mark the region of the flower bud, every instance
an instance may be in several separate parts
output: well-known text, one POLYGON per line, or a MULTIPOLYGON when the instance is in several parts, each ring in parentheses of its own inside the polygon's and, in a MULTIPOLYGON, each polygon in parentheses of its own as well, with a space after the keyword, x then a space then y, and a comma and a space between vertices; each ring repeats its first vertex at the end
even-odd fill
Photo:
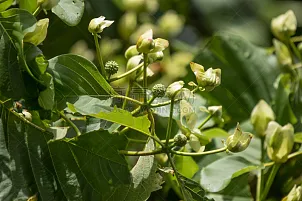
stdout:
POLYGON ((202 146, 199 139, 196 135, 192 134, 190 134, 189 144, 192 149, 196 152, 200 152, 199 153, 204 151, 205 147, 206 146, 202 146))
POLYGON ((153 48, 154 48, 155 44, 153 38, 153 33, 152 29, 150 29, 140 36, 136 44, 137 51, 141 53, 150 53, 153 48))
POLYGON ((110 26, 114 21, 105 20, 105 17, 103 16, 98 17, 100 18, 95 18, 90 21, 88 28, 89 32, 92 32, 90 33, 95 34, 103 32, 104 28, 106 28, 110 26))
POLYGON ((202 65, 192 62, 190 62, 190 66, 196 77, 199 88, 200 87, 204 90, 208 91, 212 91, 215 87, 219 86, 221 82, 221 69, 214 69, 210 68, 206 71, 204 71, 204 67, 202 65))
POLYGON ((175 82, 169 85, 166 91, 166 96, 170 98, 171 99, 175 97, 175 96, 179 91, 180 90, 183 88, 184 84, 184 82, 182 81, 178 81, 176 82, 175 82))
POLYGON ((275 120, 275 116, 273 111, 269 105, 263 100, 260 100, 257 105, 253 108, 253 110, 251 114, 251 122, 257 135, 259 136, 263 136, 265 135, 265 131, 269 122, 275 120))
POLYGON ((276 39, 273 39, 273 43, 275 48, 276 55, 279 63, 283 66, 288 66, 292 64, 292 61, 290 53, 287 47, 284 43, 281 42, 276 39))
POLYGON ((136 48, 136 45, 133 45, 129 47, 125 52, 125 58, 128 59, 129 59, 134 56, 139 55, 139 53, 136 48))
POLYGON ((242 132, 242 131, 239 126, 239 123, 238 123, 233 135, 232 135, 228 137, 226 142, 227 150, 233 152, 239 152, 243 151, 248 147, 253 136, 251 133, 246 132, 242 132))
POLYGON ((165 36, 175 36, 181 32, 183 28, 184 23, 184 19, 174 11, 172 10, 168 10, 164 15, 159 18, 158 22, 158 26, 165 36))
MULTIPOLYGON (((134 68, 139 65, 142 59, 142 56, 138 55, 136 56, 134 56, 129 59, 126 66, 126 71, 128 71, 134 68)), ((131 73, 128 77, 133 80, 133 78, 134 80, 136 76, 136 72, 132 72, 134 73, 131 73)))
POLYGON ((60 0, 38 0, 38 5, 41 5, 42 8, 46 10, 50 10, 58 4, 60 0))
POLYGON ((113 75, 117 73, 119 68, 119 65, 114 61, 110 61, 106 62, 105 66, 105 70, 109 75, 113 75))
POLYGON ((222 106, 209 106, 208 109, 209 113, 215 117, 221 118, 222 114, 222 106))
POLYGON ((133 33, 137 25, 137 16, 135 12, 129 11, 130 12, 126 12, 120 19, 118 25, 118 30, 120 34, 123 38, 124 39, 128 39, 131 34, 133 33))
POLYGON ((180 103, 180 121, 182 125, 191 130, 193 129, 197 121, 197 115, 194 110, 193 106, 187 101, 185 100, 181 100, 180 103))
POLYGON ((161 61, 163 59, 164 55, 162 51, 158 51, 160 52, 150 53, 148 55, 148 59, 149 63, 153 63, 159 61, 161 61))
MULTIPOLYGON (((139 73, 144 71, 142 69, 138 74, 140 75, 137 77, 137 81, 143 81, 144 77, 142 73, 139 73)), ((154 74, 152 70, 148 67, 147 68, 147 77, 152 77, 154 74)))
POLYGON ((36 27, 34 31, 26 34, 24 37, 24 42, 28 42, 34 44, 36 46, 43 42, 45 39, 47 34, 47 30, 49 23, 49 19, 47 18, 39 20, 36 24, 36 27))
POLYGON ((294 129, 292 125, 288 124, 282 127, 276 122, 275 121, 271 121, 268 125, 267 129, 265 132, 266 135, 267 153, 270 159, 278 163, 283 163, 287 161, 287 157, 290 153, 293 147, 294 143, 294 129))
POLYGON ((298 188, 295 184, 294 187, 292 189, 286 197, 281 200, 284 201, 301 201, 302 199, 302 186, 298 186, 298 188))
POLYGON ((287 12, 272 19, 271 24, 272 33, 279 39, 282 40, 284 40, 289 37, 295 34, 297 27, 297 20, 295 15, 293 11, 291 10, 287 11, 287 12))
POLYGON ((31 122, 32 120, 32 114, 25 109, 22 110, 22 115, 23 115, 25 119, 31 122))
POLYGON ((176 146, 182 147, 186 145, 187 141, 187 137, 183 134, 176 134, 174 137, 174 141, 176 146))
POLYGON ((169 46, 169 42, 166 40, 161 38, 157 38, 153 40, 154 42, 154 48, 150 51, 154 53, 155 52, 163 51, 165 49, 169 46))
POLYGON ((166 87, 162 84, 158 84, 154 85, 152 89, 152 93, 154 97, 163 97, 165 95, 166 91, 166 87))

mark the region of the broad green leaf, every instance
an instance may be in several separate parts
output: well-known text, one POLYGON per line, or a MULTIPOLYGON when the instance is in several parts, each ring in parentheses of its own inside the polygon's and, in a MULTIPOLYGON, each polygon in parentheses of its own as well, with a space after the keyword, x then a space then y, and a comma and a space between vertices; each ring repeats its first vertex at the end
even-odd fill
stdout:
POLYGON ((297 123, 297 119, 294 114, 291 108, 290 101, 289 102, 291 91, 291 82, 292 82, 290 74, 283 74, 278 77, 277 82, 277 89, 273 107, 276 117, 276 121, 282 125, 287 123, 289 122, 293 124, 297 123))
MULTIPOLYGON (((199 63, 207 69, 211 67, 221 68, 222 74, 222 84, 210 93, 201 93, 204 97, 217 103, 222 105, 225 111, 232 117, 231 121, 235 123, 250 116, 250 112, 259 100, 263 99, 270 103, 273 98, 274 92, 273 83, 279 72, 275 56, 268 55, 264 49, 255 46, 238 36, 226 33, 222 33, 213 37, 211 41, 207 45, 195 58, 194 62, 199 63)), ((185 81, 195 80, 195 76, 192 71, 186 78, 185 81)))
MULTIPOLYGON (((114 109, 110 112, 101 112, 94 114, 86 114, 88 115, 97 118, 116 123, 125 126, 143 133, 150 135, 149 126, 150 128, 150 122, 148 119, 147 115, 142 116, 138 117, 133 117, 131 113, 125 110, 119 109, 121 108, 114 107, 114 109)), ((81 113, 74 107, 74 105, 70 103, 67 103, 69 110, 75 113, 77 112, 81 113)))
POLYGON ((14 1, 15 0, 3 0, 5 1, 0 1, 0 12, 4 11, 11 6, 14 1))
POLYGON ((34 77, 26 64, 23 52, 23 45, 22 41, 25 34, 33 31, 35 27, 36 20, 31 14, 24 10, 15 9, 11 9, 4 12, 0 13, 0 89, 1 94, 8 97, 16 98, 21 98, 26 92, 24 80, 24 75, 22 72, 24 67, 31 76, 34 77), (17 61, 17 56, 19 58, 17 61))
POLYGON ((32 13, 36 10, 37 6, 37 2, 39 1, 36 0, 19 0, 19 7, 22 9, 24 9, 31 13, 32 13))
POLYGON ((97 68, 94 64, 83 57, 77 55, 68 54, 55 57, 49 60, 49 68, 46 70, 54 76, 55 94, 56 94, 55 98, 58 109, 64 109, 66 106, 66 102, 74 103, 80 96, 85 95, 95 96, 101 99, 109 99, 108 95, 117 93, 113 89, 102 76, 99 72, 97 68))
POLYGON ((54 87, 53 78, 49 73, 46 73, 40 76, 40 80, 43 80, 43 82, 46 87, 46 89, 40 92, 38 99, 38 102, 40 106, 46 110, 50 110, 53 108, 54 104, 55 91, 54 87))
POLYGON ((68 200, 108 200, 111 196, 120 187, 131 184, 130 173, 125 157, 119 154, 117 150, 125 149, 127 142, 124 136, 115 135, 111 134, 106 131, 97 131, 84 134, 76 138, 57 140, 49 142, 49 147, 54 166, 63 191, 68 200))
POLYGON ((2 159, 1 158, 0 175, 1 179, 0 184, 0 200, 26 200, 30 197, 38 193, 41 200, 66 200, 60 189, 60 184, 57 183, 48 149, 47 141, 52 138, 52 135, 37 125, 39 120, 33 117, 33 122, 30 122, 24 119, 24 116, 12 111, 2 104, 0 107, 1 116, 0 129, 0 151, 2 159))
POLYGON ((175 155, 174 158, 177 171, 183 175, 184 176, 188 178, 192 178, 199 169, 199 167, 196 163, 192 157, 188 156, 175 155))
MULTIPOLYGON (((150 196, 151 192, 161 189, 161 184, 163 183, 162 178, 158 172, 157 174, 157 163, 153 155, 149 156, 140 156, 136 164, 132 169, 131 172, 132 178, 132 182, 133 182, 130 189, 129 188, 129 192, 123 200, 126 201, 143 201, 147 200, 150 196)), ((144 151, 151 151, 155 149, 155 145, 153 141, 154 140, 149 140, 145 147, 144 151)), ((115 199, 110 199, 113 200, 115 199)))
POLYGON ((60 0, 56 6, 52 8, 52 12, 55 14, 63 21, 68 25, 71 26, 76 26, 80 21, 84 12, 84 0, 60 0))
POLYGON ((222 190, 226 187, 228 186, 232 179, 256 169, 260 166, 256 166, 251 163, 245 159, 239 156, 229 156, 218 160, 205 167, 201 170, 201 176, 200 183, 202 187, 206 190, 210 192, 217 192, 222 190))
POLYGON ((294 141, 297 143, 302 143, 302 132, 298 132, 300 133, 295 133, 294 137, 294 141))
POLYGON ((41 75, 45 73, 48 66, 48 60, 46 60, 44 56, 42 51, 36 46, 30 43, 24 43, 24 50, 26 61, 31 71, 35 77, 40 78, 41 75))
POLYGON ((208 199, 205 195, 205 190, 196 182, 192 180, 187 178, 184 176, 180 174, 179 174, 182 184, 183 182, 184 188, 184 200, 187 201, 215 201, 212 199, 208 199))

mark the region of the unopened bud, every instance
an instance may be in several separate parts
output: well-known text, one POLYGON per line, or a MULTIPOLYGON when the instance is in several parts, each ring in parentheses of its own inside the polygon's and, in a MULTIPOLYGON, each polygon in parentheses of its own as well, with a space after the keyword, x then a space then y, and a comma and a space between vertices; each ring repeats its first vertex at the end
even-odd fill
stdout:
POLYGON ((184 22, 183 18, 174 11, 173 10, 169 10, 158 20, 158 24, 160 28, 161 31, 167 36, 175 36, 180 33, 183 28, 184 22))
POLYGON ((134 31, 137 25, 137 16, 135 12, 131 11, 127 12, 120 18, 118 25, 118 30, 120 34, 124 39, 128 39, 129 37, 134 31))
POLYGON ((136 44, 137 51, 141 53, 150 53, 153 48, 154 48, 155 44, 153 38, 153 33, 152 29, 150 29, 140 36, 136 44))
POLYGON ((266 132, 265 130, 266 135, 267 153, 270 159, 278 163, 283 163, 287 161, 287 158, 291 151, 293 147, 294 143, 294 129, 292 125, 288 124, 282 127, 276 122, 275 121, 271 121, 268 125, 266 132))
POLYGON ((243 151, 248 147, 253 136, 251 133, 246 132, 242 132, 242 131, 239 126, 239 123, 238 123, 233 135, 232 135, 228 137, 226 142, 227 150, 233 152, 239 152, 243 151))
POLYGON ((170 99, 174 98, 177 93, 183 88, 184 84, 184 82, 182 81, 179 81, 175 82, 169 85, 166 91, 167 98, 168 96, 170 99))
POLYGON ((129 59, 134 56, 139 55, 139 53, 136 48, 136 45, 133 45, 129 47, 125 52, 125 58, 128 59, 129 59))
MULTIPOLYGON (((138 55, 136 56, 134 56, 129 59, 127 63, 126 70, 127 71, 128 71, 134 68, 139 65, 142 59, 142 56, 138 55)), ((132 80, 135 79, 136 75, 136 72, 131 73, 128 77, 132 80)))
POLYGON ((24 37, 24 42, 28 42, 37 46, 38 45, 44 41, 46 37, 47 33, 47 29, 49 24, 49 20, 50 19, 47 18, 39 20, 36 24, 35 30, 33 32, 27 33, 24 37))
POLYGON ((208 109, 209 113, 215 117, 221 118, 222 114, 222 106, 209 106, 208 109))
POLYGON ((275 116, 273 111, 269 105, 263 100, 260 100, 256 106, 254 108, 251 114, 251 122, 257 135, 259 136, 263 136, 265 135, 265 131, 267 128, 269 122, 274 120, 275 118, 275 116))
POLYGON ((166 40, 161 38, 157 38, 153 40, 154 42, 154 48, 150 51, 154 53, 155 52, 163 51, 165 49, 169 46, 169 42, 166 40))
POLYGON ((154 97, 163 97, 165 95, 166 91, 166 87, 162 84, 158 84, 154 85, 152 89, 152 93, 154 97))
POLYGON ((288 66, 292 64, 291 54, 290 53, 286 45, 283 43, 277 40, 278 39, 273 39, 273 43, 275 48, 276 55, 279 63, 283 66, 288 66))
POLYGON ((113 75, 117 73, 119 68, 119 65, 114 61, 110 61, 106 62, 105 66, 105 70, 109 75, 113 75))
POLYGON ((158 51, 160 52, 150 53, 148 55, 148 59, 149 63, 153 63, 159 61, 161 61, 163 59, 164 55, 162 51, 158 51))
POLYGON ((174 142, 176 146, 182 147, 186 145, 187 141, 187 137, 183 134, 176 134, 174 137, 174 142))
POLYGON ((41 5, 42 8, 46 10, 50 10, 58 4, 60 0, 38 0, 38 5, 41 5))
POLYGON ((88 28, 89 32, 92 32, 90 33, 95 34, 103 32, 104 28, 106 28, 110 26, 114 21, 105 20, 105 17, 103 16, 98 17, 100 18, 95 18, 90 21, 88 28))
POLYGON ((295 34, 297 27, 297 20, 295 15, 293 11, 291 10, 287 11, 287 12, 272 19, 271 24, 272 33, 279 39, 282 40, 284 40, 289 37, 295 34))

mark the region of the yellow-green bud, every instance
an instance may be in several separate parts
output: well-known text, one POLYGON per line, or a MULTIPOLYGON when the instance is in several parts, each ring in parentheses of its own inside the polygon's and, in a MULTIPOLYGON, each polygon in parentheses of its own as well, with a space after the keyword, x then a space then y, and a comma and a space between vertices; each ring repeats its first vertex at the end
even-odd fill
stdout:
POLYGON ((253 110, 251 114, 251 122, 257 135, 260 136, 264 136, 269 122, 275 120, 275 116, 273 111, 269 105, 263 100, 260 100, 257 105, 253 108, 253 110))
POLYGON ((36 24, 36 27, 34 31, 26 34, 24 37, 24 42, 28 42, 33 44, 37 46, 38 45, 44 41, 46 37, 47 33, 47 29, 49 24, 49 19, 47 18, 39 20, 36 24))
POLYGON ((283 66, 288 66, 292 64, 292 61, 290 53, 287 47, 284 43, 281 42, 276 39, 273 39, 273 43, 275 48, 277 58, 279 63, 283 66))
POLYGON ((166 96, 170 98, 170 99, 174 98, 177 93, 183 88, 184 84, 184 82, 182 81, 179 81, 175 82, 171 84, 167 87, 166 94, 166 96))
POLYGON ((154 48, 155 44, 153 38, 153 33, 152 29, 150 29, 140 36, 136 44, 137 51, 141 53, 150 53, 153 48, 154 48))
POLYGON ((221 118, 222 114, 222 106, 209 106, 208 109, 209 113, 213 115, 215 117, 221 118))
MULTIPOLYGON (((128 71, 134 68, 139 65, 142 59, 142 56, 138 55, 136 56, 134 56, 129 59, 126 66, 126 71, 128 71)), ((128 76, 131 80, 135 79, 136 75, 136 71, 132 73, 128 76)))
POLYGON ((150 51, 154 53, 155 52, 163 51, 165 49, 169 46, 169 42, 166 40, 161 38, 158 38, 154 39, 154 48, 150 51))
POLYGON ((187 141, 187 137, 183 134, 176 134, 174 137, 174 142, 176 146, 178 146, 182 147, 186 145, 187 141))
POLYGON ((129 47, 125 52, 125 58, 128 59, 129 59, 134 56, 139 55, 139 53, 136 48, 136 45, 133 45, 129 47))
POLYGON ((95 18, 90 21, 88 28, 89 32, 92 32, 90 33, 95 34, 103 32, 104 28, 109 27, 114 21, 105 20, 105 17, 103 16, 98 17, 100 18, 95 18))
POLYGON ((298 186, 298 188, 295 184, 294 187, 292 189, 286 197, 281 200, 284 201, 301 201, 302 199, 302 186, 298 186))
POLYGON ((118 23, 118 30, 120 34, 124 39, 128 39, 129 37, 134 31, 137 25, 137 14, 135 12, 131 11, 127 12, 120 18, 120 19, 118 23))
POLYGON ((246 132, 242 132, 242 131, 239 126, 239 123, 238 123, 233 135, 232 135, 228 137, 226 142, 227 150, 233 152, 239 152, 243 151, 248 147, 253 136, 251 133, 246 132))
POLYGON ((174 11, 170 10, 169 10, 158 20, 158 24, 160 29, 166 37, 167 36, 175 36, 181 32, 183 28, 184 23, 184 19, 174 11))
POLYGON ((210 68, 206 71, 205 71, 203 66, 199 64, 192 62, 190 62, 190 66, 195 75, 197 80, 198 86, 207 91, 211 91, 216 87, 220 85, 221 81, 221 69, 214 69, 210 68))
POLYGON ((293 11, 291 10, 287 11, 287 12, 272 19, 271 24, 272 33, 279 39, 282 40, 284 40, 289 37, 295 34, 297 27, 297 20, 295 15, 293 11))
POLYGON ((275 121, 271 121, 268 125, 267 129, 265 132, 266 135, 267 153, 270 159, 278 163, 283 163, 287 161, 287 158, 291 151, 293 147, 294 143, 294 129, 292 125, 288 124, 282 127, 276 122, 275 121))
POLYGON ((148 55, 148 59, 149 63, 153 63, 159 61, 161 61, 163 59, 164 55, 162 51, 158 51, 160 52, 150 53, 148 55))

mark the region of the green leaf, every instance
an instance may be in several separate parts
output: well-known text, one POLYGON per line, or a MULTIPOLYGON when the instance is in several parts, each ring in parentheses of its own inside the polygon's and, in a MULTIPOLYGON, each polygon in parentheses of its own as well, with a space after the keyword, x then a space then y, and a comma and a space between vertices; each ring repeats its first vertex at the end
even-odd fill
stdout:
POLYGON ((302 132, 298 132, 300 133, 295 133, 294 137, 294 141, 297 143, 302 143, 302 132))
POLYGON ((24 76, 22 72, 23 66, 31 76, 34 77, 26 64, 23 52, 23 45, 22 41, 25 34, 30 32, 34 30, 36 20, 31 14, 24 10, 15 9, 11 9, 4 12, 0 13, 0 89, 0 93, 5 96, 15 98, 21 98, 26 92, 24 80, 24 76), (16 58, 19 57, 19 59, 16 58))
POLYGON ((60 0, 56 6, 52 8, 52 12, 55 14, 63 21, 68 25, 71 26, 76 26, 80 21, 84 12, 84 0, 60 0))
POLYGON ((4 11, 11 6, 14 1, 15 0, 3 0, 5 1, 0 1, 0 12, 4 11))
POLYGON ((55 91, 54 87, 53 78, 49 73, 46 73, 40 76, 40 80, 43 80, 44 84, 46 87, 46 89, 40 92, 38 99, 38 102, 40 106, 46 110, 50 110, 53 108, 54 104, 55 91))
MULTIPOLYGON (((137 117, 133 117, 131 113, 125 110, 119 109, 121 108, 114 107, 114 109, 110 112, 101 112, 94 114, 86 114, 88 115, 97 118, 116 123, 130 128, 146 134, 150 136, 149 126, 150 128, 150 122, 148 119, 147 115, 137 117)), ((67 103, 69 110, 75 113, 78 112, 80 113, 74 105, 70 103, 67 103)))
POLYGON ((131 181, 127 163, 124 157, 118 153, 118 150, 125 149, 127 142, 126 138, 122 136, 110 134, 106 131, 97 131, 81 135, 77 138, 57 140, 49 142, 49 147, 56 173, 62 187, 62 189, 68 200, 108 200, 117 189, 122 186, 130 185, 131 181))
POLYGON ((175 155, 174 158, 177 171, 183 175, 188 178, 192 178, 197 171, 199 170, 199 166, 196 163, 192 157, 188 156, 175 155))
POLYGON ((180 174, 179 174, 182 184, 183 182, 184 188, 184 200, 187 201, 214 201, 213 199, 209 199, 206 197, 205 196, 205 190, 196 182, 192 180, 187 178, 184 176, 180 174))
POLYGON ((39 120, 37 118, 33 118, 33 122, 28 121, 21 115, 9 109, 1 103, 0 108, 1 117, 0 126, 0 147, 1 163, 0 170, 1 174, 0 186, 1 190, 0 195, 0 200, 26 200, 30 197, 38 193, 41 200, 66 200, 60 189, 60 185, 56 180, 48 148, 47 141, 51 139, 53 136, 42 128, 37 126, 39 120))
POLYGON ((218 160, 205 167, 201 170, 201 176, 200 183, 202 187, 206 190, 210 192, 217 192, 222 190, 226 187, 227 187, 231 180, 239 176, 256 169, 260 166, 256 166, 251 163, 245 159, 239 156, 229 156, 218 160))
MULTIPOLYGON (((274 92, 273 83, 279 72, 275 56, 269 55, 267 54, 265 49, 260 48, 253 45, 239 36, 233 35, 226 33, 224 33, 214 36, 207 46, 198 54, 194 60, 194 62, 199 63, 207 69, 211 67, 221 68, 222 74, 222 84, 210 93, 201 93, 206 98, 222 105, 224 109, 232 118, 231 120, 234 124, 250 116, 250 112, 259 100, 263 99, 270 103, 273 98, 274 92)), ((188 82, 196 79, 192 71, 184 80, 188 82)))
MULTIPOLYGON (((143 201, 147 200, 150 196, 151 192, 161 189, 161 184, 163 183, 162 178, 158 172, 157 174, 157 163, 153 155, 149 156, 140 156, 136 164, 132 169, 131 172, 132 178, 132 182, 133 182, 130 189, 129 188, 129 192, 123 200, 126 201, 143 201)), ((153 141, 154 140, 149 140, 145 147, 144 151, 151 151, 155 149, 155 145, 153 141)), ((115 199, 110 199, 113 200, 115 199)))
POLYGON ((31 13, 32 13, 36 10, 37 6, 37 0, 19 0, 19 7, 22 9, 26 10, 31 13))
POLYGON ((73 103, 81 96, 84 95, 96 96, 97 98, 108 99, 108 94, 117 94, 114 90, 107 82, 102 76, 95 65, 86 59, 77 55, 67 54, 55 57, 49 60, 49 68, 46 70, 51 73, 54 79, 55 91, 56 97, 55 95, 56 104, 59 109, 65 109, 67 101, 73 103))

